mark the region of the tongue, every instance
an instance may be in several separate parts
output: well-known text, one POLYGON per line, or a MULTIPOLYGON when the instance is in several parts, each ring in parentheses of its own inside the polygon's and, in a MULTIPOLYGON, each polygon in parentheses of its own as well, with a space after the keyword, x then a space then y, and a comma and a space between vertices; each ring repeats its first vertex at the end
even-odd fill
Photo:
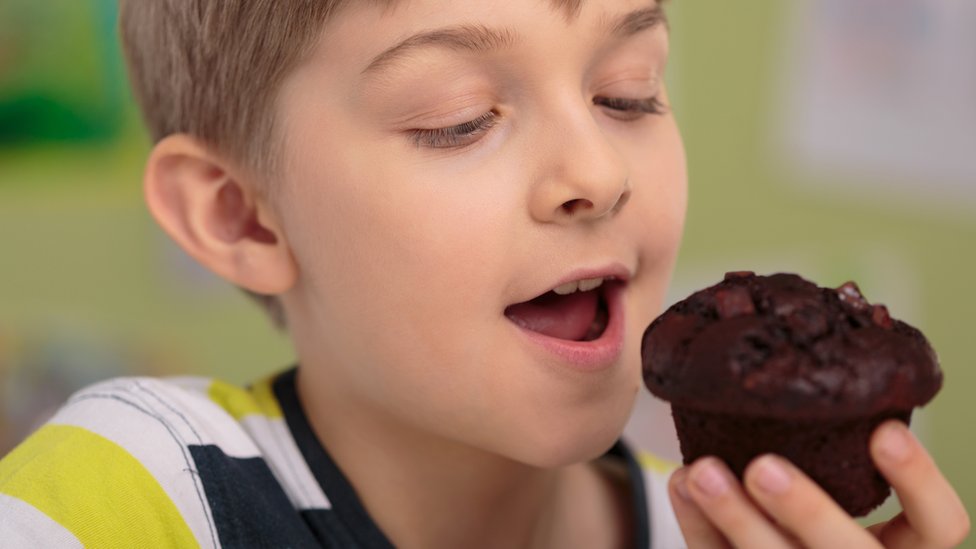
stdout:
POLYGON ((550 292, 531 301, 510 306, 506 311, 506 315, 517 324, 527 329, 552 337, 569 340, 581 340, 587 333, 597 313, 598 299, 597 291, 576 292, 563 296, 550 292))

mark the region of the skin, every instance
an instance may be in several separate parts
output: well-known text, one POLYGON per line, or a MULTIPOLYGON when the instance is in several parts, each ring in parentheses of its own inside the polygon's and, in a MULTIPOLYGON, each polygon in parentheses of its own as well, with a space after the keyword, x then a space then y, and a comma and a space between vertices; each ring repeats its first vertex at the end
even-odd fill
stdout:
MULTIPOLYGON (((604 21, 652 5, 646 0, 587 1, 576 18, 554 10, 547 1, 473 2, 414 0, 385 11, 359 2, 326 25, 321 41, 284 82, 275 113, 283 145, 282 170, 269 193, 267 181, 186 134, 167 137, 155 146, 145 174, 147 204, 161 225, 191 256, 236 285, 282 298, 299 362, 298 392, 314 430, 353 485, 374 520, 398 547, 626 547, 633 520, 627 507, 626 478, 598 457, 619 437, 640 386, 639 337, 660 307, 678 250, 686 202, 686 173, 683 147, 672 114, 647 114, 632 106, 653 98, 668 103, 662 79, 667 57, 667 31, 660 25, 627 37, 609 36, 604 21), (575 370, 528 341, 504 315, 506 306, 543 294, 573 270, 612 264, 626 268, 624 351, 610 366, 591 373, 575 370), (364 75, 373 58, 412 33, 465 24, 506 30, 520 39, 492 51, 463 51, 437 46, 417 49, 364 75), (444 129, 487 118, 493 125, 444 139, 444 129)), ((806 530, 771 523, 769 506, 782 508, 785 500, 804 509, 827 505, 826 497, 802 485, 778 499, 723 498, 705 501, 688 482, 689 499, 675 499, 675 508, 691 544, 704 547, 728 542, 749 546, 757 533, 808 542, 806 530), (716 509, 747 518, 725 521, 716 509)), ((961 507, 935 466, 918 469, 890 467, 899 495, 918 498, 937 480, 947 487, 924 501, 953 519, 951 533, 963 532, 961 507)), ((868 539, 851 519, 825 512, 816 524, 868 539)), ((889 536, 928 535, 912 521, 889 536)), ((687 484, 675 480, 674 494, 687 484)))

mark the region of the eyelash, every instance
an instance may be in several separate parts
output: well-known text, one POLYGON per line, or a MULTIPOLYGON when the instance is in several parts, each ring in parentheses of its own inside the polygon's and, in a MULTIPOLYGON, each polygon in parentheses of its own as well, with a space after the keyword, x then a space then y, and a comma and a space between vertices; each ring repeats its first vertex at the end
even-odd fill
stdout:
POLYGON ((610 116, 618 119, 627 121, 636 120, 646 115, 662 115, 668 113, 668 108, 657 96, 649 98, 636 100, 623 98, 596 98, 595 103, 609 109, 615 113, 610 116))
POLYGON ((497 121, 497 111, 491 110, 473 120, 454 126, 432 129, 421 129, 411 130, 411 136, 417 147, 425 147, 439 149, 450 149, 462 147, 475 141, 477 137, 491 129, 497 121))
MULTIPOLYGON (((453 126, 433 129, 416 129, 409 132, 412 139, 417 147, 424 147, 436 149, 451 149, 460 148, 475 142, 483 134, 490 130, 497 122, 497 111, 491 110, 473 120, 453 126)), ((662 115, 668 112, 667 106, 656 97, 638 100, 621 98, 610 98, 596 97, 594 103, 609 109, 613 118, 624 121, 635 121, 646 115, 662 115)))

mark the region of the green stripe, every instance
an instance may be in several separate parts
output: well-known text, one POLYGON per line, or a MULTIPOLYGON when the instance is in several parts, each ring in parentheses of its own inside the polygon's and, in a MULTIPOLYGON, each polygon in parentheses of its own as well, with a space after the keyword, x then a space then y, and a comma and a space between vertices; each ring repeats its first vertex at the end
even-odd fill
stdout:
POLYGON ((150 472, 121 446, 97 434, 79 427, 60 425, 46 425, 0 461, 0 492, 24 501, 47 515, 77 537, 84 546, 96 548, 169 547, 199 547, 198 543, 176 507, 150 472))

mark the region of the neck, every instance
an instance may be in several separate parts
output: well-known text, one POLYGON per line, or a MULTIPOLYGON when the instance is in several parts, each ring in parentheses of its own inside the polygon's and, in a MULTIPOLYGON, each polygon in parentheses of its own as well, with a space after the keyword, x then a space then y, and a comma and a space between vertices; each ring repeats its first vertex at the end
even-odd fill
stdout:
POLYGON ((331 384, 315 378, 320 369, 301 369, 296 386, 311 426, 353 487, 373 520, 397 547, 410 548, 496 547, 537 548, 577 546, 596 547, 622 547, 630 531, 629 506, 618 475, 606 475, 606 470, 587 463, 552 469, 537 468, 419 431, 394 418, 350 402, 340 394, 326 394, 331 384))

